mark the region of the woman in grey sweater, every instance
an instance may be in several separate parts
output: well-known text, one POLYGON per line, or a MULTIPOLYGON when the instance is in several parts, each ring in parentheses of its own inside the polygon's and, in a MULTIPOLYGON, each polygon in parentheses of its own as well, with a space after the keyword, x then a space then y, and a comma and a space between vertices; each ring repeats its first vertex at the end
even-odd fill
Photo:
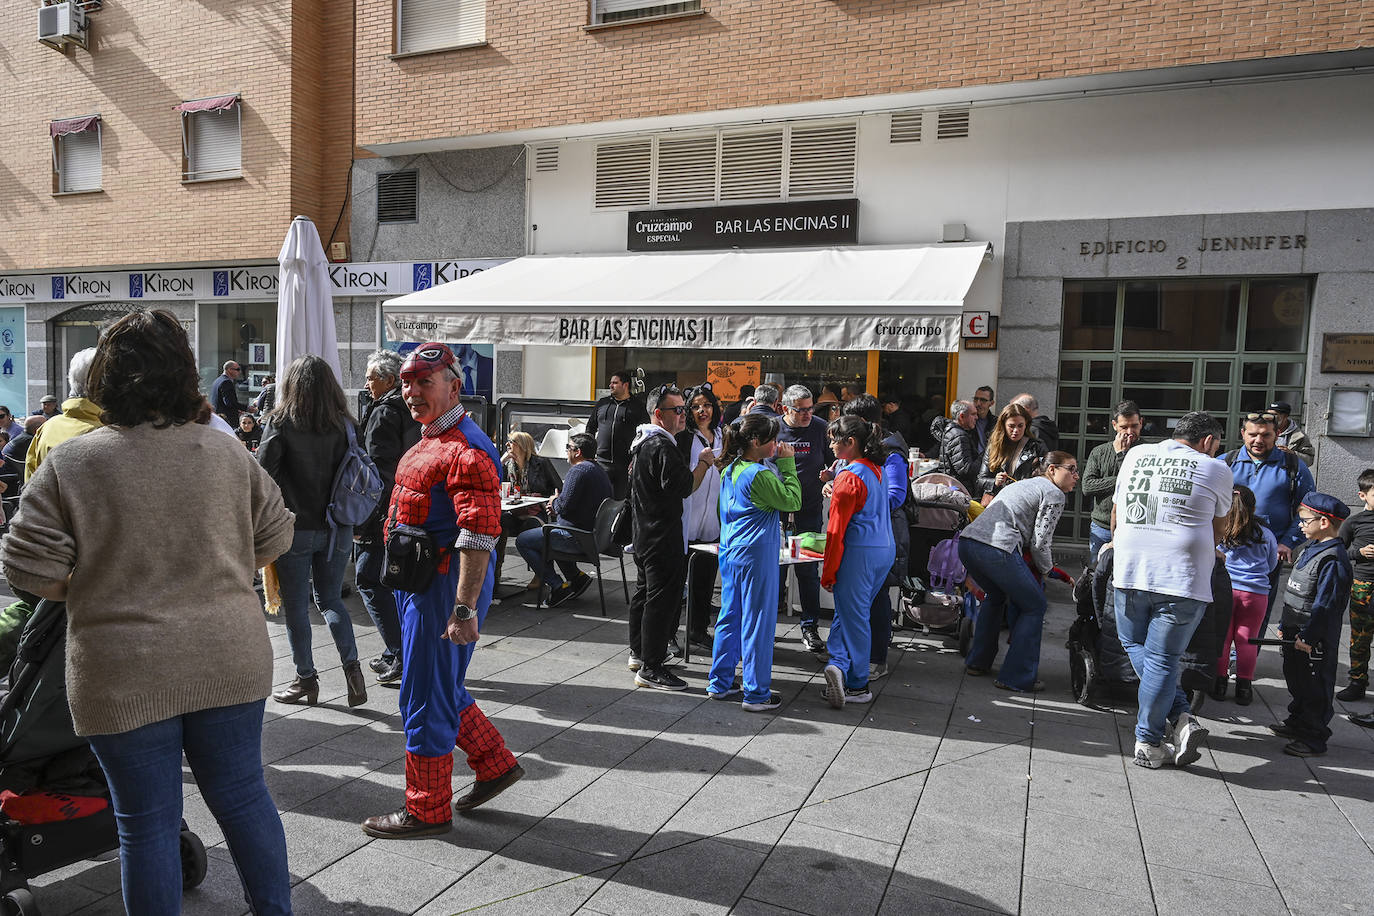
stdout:
POLYGON ((996 687, 1021 692, 1035 692, 1044 688, 1037 676, 1043 620, 1047 604, 1041 580, 1053 567, 1051 547, 1054 532, 1065 505, 1065 495, 1073 490, 1079 479, 1078 463, 1070 453, 1059 451, 1051 452, 1043 474, 1007 485, 990 505, 960 534, 959 557, 971 577, 987 593, 976 619, 972 646, 966 660, 966 671, 975 677, 988 673, 996 656, 1004 614, 1011 627, 1009 647, 998 673, 996 687))
POLYGON ((104 426, 52 450, 25 488, 23 502, 0 552, 6 578, 17 587, 67 604, 66 685, 76 733, 87 737, 108 779, 120 839, 124 905, 129 913, 151 916, 180 913, 182 880, 179 837, 183 798, 182 753, 224 834, 255 914, 290 913, 289 882, 283 828, 263 778, 260 747, 264 702, 272 684, 273 656, 252 573, 291 546, 294 521, 276 485, 235 438, 193 421, 204 403, 186 333, 171 312, 134 312, 118 320, 102 337, 89 373, 89 399, 102 406, 104 426))

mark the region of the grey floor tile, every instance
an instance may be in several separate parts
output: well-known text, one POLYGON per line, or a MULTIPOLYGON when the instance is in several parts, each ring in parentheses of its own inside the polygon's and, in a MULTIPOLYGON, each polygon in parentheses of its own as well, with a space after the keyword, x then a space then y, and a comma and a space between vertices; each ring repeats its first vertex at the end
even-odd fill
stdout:
POLYGON ((667 821, 683 804, 683 797, 628 783, 613 776, 604 776, 565 803, 529 830, 525 837, 551 843, 557 843, 612 861, 624 861, 644 845, 658 828, 667 821))
POLYGON ((1028 875, 1023 880, 1021 907, 1021 916, 1098 916, 1109 913, 1115 916, 1155 916, 1156 910, 1148 887, 1139 895, 1126 896, 1074 885, 1062 880, 1048 880, 1028 875))
POLYGON ((401 856, 374 842, 352 853, 312 876, 309 882, 298 887, 293 894, 293 912, 302 916, 330 916, 349 913, 386 914, 407 914, 419 909, 455 882, 456 876, 451 872, 408 857, 401 856))
POLYGON ((731 911, 731 916, 793 916, 802 912, 793 910, 745 897, 738 901, 731 911))
POLYGON ((798 814, 797 822, 840 833, 846 833, 900 846, 906 833, 926 781, 926 774, 919 774, 873 787, 831 797, 812 796, 798 814))
POLYGON ((989 829, 973 821, 949 821, 923 815, 919 808, 903 845, 892 876, 894 886, 934 897, 953 900, 1003 912, 1016 912, 1019 904, 1023 842, 1020 836, 989 829))
POLYGON ((899 851, 897 846, 794 822, 771 852, 745 893, 751 898, 813 913, 873 914, 877 912, 899 851), (810 876, 822 876, 818 881, 810 876))
POLYGON ((588 907, 607 916, 640 916, 644 913, 668 914, 724 914, 729 912, 766 858, 766 853, 748 851, 712 840, 702 840, 655 854, 635 859, 616 871, 587 903, 588 907))
POLYGON ((423 916, 446 916, 480 907, 485 916, 488 904, 504 903, 511 914, 537 912, 574 912, 587 900, 614 869, 599 857, 559 845, 522 837, 508 845, 497 855, 492 856, 417 912, 423 916), (536 900, 546 900, 555 905, 548 910, 527 908, 536 900))
POLYGON ((1151 864, 1150 874, 1159 916, 1206 916, 1219 913, 1235 913, 1250 916, 1279 916, 1291 912, 1280 892, 1271 885, 1257 884, 1151 864))
MULTIPOLYGON (((878 912, 879 916, 911 916, 916 913, 925 916, 983 916, 990 913, 1004 913, 1009 911, 998 909, 989 900, 986 906, 979 906, 964 900, 951 899, 934 895, 931 891, 895 884, 889 885, 878 912)), ((938 888, 933 884, 927 886, 933 890, 938 888)))
POLYGON ((1152 866, 1159 865, 1206 875, 1257 884, 1271 884, 1270 873, 1249 831, 1238 814, 1218 815, 1175 807, 1169 808, 1143 805, 1137 800, 1136 811, 1147 862, 1152 866))
POLYGON ((1133 817, 1119 818, 1072 817, 1062 813, 1032 811, 1027 821, 1023 873, 1027 880, 1033 877, 1049 883, 1061 883, 1099 893, 1147 901, 1152 898, 1138 831, 1133 817))

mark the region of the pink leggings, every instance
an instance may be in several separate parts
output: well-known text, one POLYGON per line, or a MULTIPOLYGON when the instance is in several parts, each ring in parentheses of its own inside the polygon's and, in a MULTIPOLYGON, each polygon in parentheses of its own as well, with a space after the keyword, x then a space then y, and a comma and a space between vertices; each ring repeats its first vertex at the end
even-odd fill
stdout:
POLYGON ((1259 647, 1249 644, 1248 640, 1257 635, 1263 620, 1267 602, 1267 595, 1234 590, 1232 615, 1229 630, 1217 663, 1217 674, 1222 677, 1228 673, 1230 651, 1233 641, 1236 654, 1236 665, 1237 679, 1253 680, 1259 647))

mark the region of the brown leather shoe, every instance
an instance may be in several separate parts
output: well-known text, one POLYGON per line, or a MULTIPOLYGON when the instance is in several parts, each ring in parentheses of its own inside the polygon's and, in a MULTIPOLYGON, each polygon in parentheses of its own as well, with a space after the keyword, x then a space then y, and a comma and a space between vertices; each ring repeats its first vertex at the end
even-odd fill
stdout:
POLYGON ((403 809, 389 814, 370 817, 361 823, 362 832, 374 837, 388 839, 403 839, 427 837, 448 833, 452 828, 452 821, 433 824, 421 821, 407 810, 403 809))
POLYGON ((297 676, 288 686, 273 694, 274 701, 285 704, 297 704, 316 705, 318 701, 319 688, 318 675, 307 677, 297 676))
POLYGON ((499 777, 489 780, 476 780, 471 791, 455 800, 454 807, 456 811, 463 812, 476 808, 498 795, 523 777, 524 771, 521 765, 517 764, 499 777))
POLYGON ((367 702, 367 694, 365 681, 362 674, 359 662, 355 661, 343 663, 343 668, 347 689, 347 703, 351 708, 367 702))

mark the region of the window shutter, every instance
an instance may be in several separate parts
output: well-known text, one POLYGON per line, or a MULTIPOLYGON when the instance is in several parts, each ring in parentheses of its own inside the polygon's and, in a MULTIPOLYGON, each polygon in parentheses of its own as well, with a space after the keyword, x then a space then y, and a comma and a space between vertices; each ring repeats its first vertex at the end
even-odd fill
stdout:
POLYGON ((924 111, 895 112, 891 117, 889 142, 895 144, 921 142, 924 111))
POLYGON ((937 118, 937 140, 968 138, 970 129, 971 111, 967 107, 958 109, 943 109, 938 111, 937 118))
POLYGON ((783 128, 770 130, 723 134, 721 142, 721 165, 720 200, 775 199, 782 197, 782 177, 784 134, 783 128))
POLYGON ((535 172, 552 172, 558 170, 559 164, 560 147, 556 145, 538 146, 534 149, 535 167, 535 172))
POLYGON ((701 10, 700 0, 595 0, 594 22, 618 21, 701 10))
POLYGON ((417 174, 415 170, 380 173, 377 180, 377 219, 379 223, 417 222, 417 201, 418 197, 417 174))
POLYGON ((856 165, 857 124, 851 123, 793 127, 790 138, 788 180, 788 198, 853 193, 855 187, 856 165))
POLYGON ((98 125, 88 130, 65 135, 57 139, 59 150, 59 192, 98 191, 102 185, 102 171, 100 129, 98 125))
POLYGON ((237 106, 220 111, 202 111, 185 114, 189 121, 189 131, 187 180, 238 177, 241 173, 241 143, 239 110, 237 106))
POLYGON ((602 144, 596 148, 595 181, 595 204, 596 208, 648 205, 650 201, 652 142, 646 139, 628 142, 602 144))
POLYGON ((398 36, 398 52, 405 53, 439 49, 481 42, 485 40, 486 0, 398 0, 399 19, 398 36))
POLYGON ((708 136, 659 138, 658 145, 656 203, 660 205, 694 202, 710 202, 715 199, 717 183, 717 136, 713 134, 708 136))

